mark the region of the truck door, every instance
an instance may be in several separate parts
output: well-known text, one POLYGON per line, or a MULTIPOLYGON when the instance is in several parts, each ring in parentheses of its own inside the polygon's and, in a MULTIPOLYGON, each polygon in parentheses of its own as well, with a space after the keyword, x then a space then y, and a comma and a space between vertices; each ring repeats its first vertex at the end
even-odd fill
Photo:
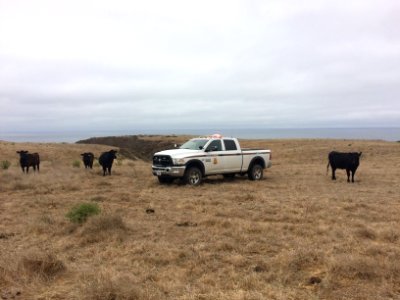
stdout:
POLYGON ((224 166, 223 158, 223 156, 220 155, 225 151, 222 151, 222 143, 220 139, 216 139, 211 141, 205 150, 206 155, 205 159, 206 171, 207 174, 216 174, 221 172, 224 166))
POLYGON ((225 150, 223 154, 224 160, 224 164, 225 168, 224 168, 223 172, 227 173, 232 172, 232 173, 239 172, 241 171, 242 161, 242 155, 240 150, 238 150, 237 146, 234 140, 230 139, 224 139, 223 141, 225 150))

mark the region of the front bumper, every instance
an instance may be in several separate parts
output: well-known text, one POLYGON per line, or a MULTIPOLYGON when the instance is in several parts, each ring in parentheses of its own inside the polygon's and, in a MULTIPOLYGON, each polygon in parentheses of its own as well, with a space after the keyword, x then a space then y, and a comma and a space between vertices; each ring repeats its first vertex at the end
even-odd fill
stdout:
POLYGON ((183 177, 185 172, 185 166, 177 166, 161 167, 152 165, 152 172, 154 176, 162 176, 179 177, 183 177))

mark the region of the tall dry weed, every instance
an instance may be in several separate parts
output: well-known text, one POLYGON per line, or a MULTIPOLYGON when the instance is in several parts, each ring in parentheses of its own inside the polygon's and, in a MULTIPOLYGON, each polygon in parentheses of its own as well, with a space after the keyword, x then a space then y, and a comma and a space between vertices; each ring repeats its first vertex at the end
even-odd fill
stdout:
POLYGON ((102 241, 111 239, 115 239, 122 242, 128 233, 128 228, 123 220, 121 216, 112 214, 103 214, 105 215, 100 215, 90 218, 88 222, 84 224, 80 233, 82 243, 94 243, 102 241))
POLYGON ((123 231, 127 230, 127 228, 121 216, 120 215, 104 214, 105 215, 101 215, 91 218, 85 225, 83 229, 82 234, 87 235, 95 235, 106 231, 110 232, 111 231, 117 231, 121 230, 123 231))
POLYGON ((328 270, 328 274, 331 282, 341 283, 350 280, 359 280, 367 282, 371 281, 380 280, 384 278, 387 271, 387 265, 382 261, 374 259, 374 258, 357 255, 345 255, 343 254, 332 259, 328 270))
POLYGON ((65 264, 60 260, 57 257, 54 253, 44 252, 32 252, 25 255, 21 258, 19 263, 19 267, 22 272, 29 277, 37 278, 48 281, 53 279, 57 276, 63 273, 66 269, 65 264))

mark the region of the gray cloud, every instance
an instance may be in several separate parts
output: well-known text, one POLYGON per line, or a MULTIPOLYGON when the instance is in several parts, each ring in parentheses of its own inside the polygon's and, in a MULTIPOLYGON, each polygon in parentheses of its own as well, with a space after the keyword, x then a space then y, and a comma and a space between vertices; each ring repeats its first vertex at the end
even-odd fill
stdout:
POLYGON ((8 28, 0 31, 0 126, 2 130, 32 130, 107 129, 148 128, 271 127, 400 126, 400 23, 397 17, 400 12, 400 4, 395 0, 379 1, 315 1, 222 1, 216 2, 164 1, 137 2, 117 1, 111 8, 108 2, 98 1, 95 7, 85 1, 69 1, 61 4, 42 0, 33 5, 30 1, 0 2, 0 28, 8 28))

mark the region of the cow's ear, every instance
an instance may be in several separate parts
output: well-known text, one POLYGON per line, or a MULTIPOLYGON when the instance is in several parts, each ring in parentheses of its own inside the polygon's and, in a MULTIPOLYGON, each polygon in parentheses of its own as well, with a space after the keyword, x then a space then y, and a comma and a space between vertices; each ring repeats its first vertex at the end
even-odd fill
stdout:
POLYGON ((84 154, 79 154, 82 156, 84 156, 84 154))
POLYGON ((22 152, 20 151, 16 151, 16 153, 20 154, 22 152))
POLYGON ((362 154, 362 153, 361 151, 358 155, 359 155, 360 158, 362 154))

